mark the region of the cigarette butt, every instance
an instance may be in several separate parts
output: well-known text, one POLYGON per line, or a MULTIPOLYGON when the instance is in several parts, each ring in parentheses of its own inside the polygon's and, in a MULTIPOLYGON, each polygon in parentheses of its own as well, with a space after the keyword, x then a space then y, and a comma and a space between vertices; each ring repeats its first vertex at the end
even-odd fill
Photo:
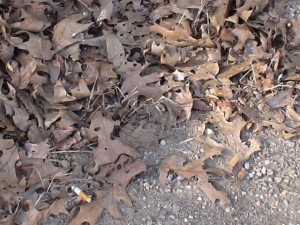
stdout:
POLYGON ((91 197, 87 195, 79 188, 75 186, 72 186, 71 188, 77 195, 81 197, 82 200, 89 203, 90 201, 91 203, 91 197))

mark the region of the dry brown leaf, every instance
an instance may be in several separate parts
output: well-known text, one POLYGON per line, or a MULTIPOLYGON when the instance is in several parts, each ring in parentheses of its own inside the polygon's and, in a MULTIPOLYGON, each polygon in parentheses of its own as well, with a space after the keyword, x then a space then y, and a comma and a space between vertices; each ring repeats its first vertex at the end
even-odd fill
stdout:
POLYGON ((67 215, 69 215, 69 213, 66 209, 66 206, 68 199, 61 198, 61 199, 56 200, 46 211, 45 216, 44 214, 44 218, 47 218, 48 215, 54 215, 58 216, 61 213, 67 215))
POLYGON ((120 41, 114 34, 111 33, 106 35, 107 56, 107 58, 114 66, 119 67, 125 61, 125 53, 124 48, 120 41))
POLYGON ((225 19, 228 15, 228 13, 232 3, 232 0, 224 0, 226 1, 220 0, 218 0, 213 2, 214 6, 216 9, 212 16, 211 17, 211 22, 214 27, 219 31, 221 27, 223 27, 225 20, 225 19))
POLYGON ((74 225, 81 224, 87 222, 92 225, 96 224, 97 220, 98 220, 102 213, 103 209, 107 209, 112 216, 119 219, 123 217, 118 207, 118 203, 121 201, 126 204, 127 207, 132 207, 132 202, 128 194, 125 189, 128 184, 132 178, 142 172, 146 171, 146 166, 144 162, 140 160, 132 162, 130 162, 130 157, 122 155, 115 164, 111 164, 105 165, 99 170, 101 170, 99 174, 98 173, 95 179, 106 180, 113 185, 109 188, 95 191, 96 197, 91 203, 79 206, 79 213, 71 220, 69 224, 74 225))
POLYGON ((241 18, 246 22, 247 22, 251 15, 253 11, 254 10, 244 10, 246 11, 242 11, 240 15, 241 18))
POLYGON ((14 108, 14 113, 13 120, 15 125, 21 130, 26 132, 28 129, 30 124, 28 123, 29 117, 29 115, 25 108, 21 107, 22 108, 14 108))
POLYGON ((200 188, 207 198, 213 203, 215 203, 217 199, 225 203, 230 203, 230 199, 228 198, 227 193, 220 191, 214 188, 214 186, 209 182, 207 182, 208 178, 206 174, 201 174, 203 175, 198 176, 198 180, 200 188))
POLYGON ((20 11, 21 13, 19 22, 9 23, 7 23, 0 15, 0 24, 6 27, 11 28, 19 29, 27 31, 36 32, 40 32, 44 30, 52 24, 50 22, 36 16, 35 16, 30 12, 29 12, 23 8, 21 8, 20 11))
POLYGON ((105 0, 101 1, 101 8, 98 10, 94 11, 93 16, 96 22, 98 23, 103 21, 104 20, 111 20, 112 15, 114 6, 111 0, 105 0))
POLYGON ((52 40, 56 51, 59 51, 66 47, 75 43, 83 40, 83 38, 79 37, 77 37, 77 35, 86 30, 92 25, 92 23, 84 24, 77 23, 85 17, 81 14, 74 14, 62 20, 54 26, 53 31, 53 36, 52 40))
POLYGON ((235 45, 234 50, 237 51, 243 48, 245 44, 248 39, 254 39, 255 37, 249 29, 249 27, 248 26, 244 24, 240 25, 239 24, 235 24, 235 28, 232 31, 232 32, 238 39, 238 43, 235 45))
POLYGON ((159 99, 163 94, 169 90, 168 84, 165 84, 161 85, 159 81, 162 76, 163 78, 164 73, 158 73, 154 72, 154 73, 142 76, 141 75, 143 68, 127 68, 127 70, 125 66, 126 71, 123 72, 121 76, 125 79, 121 87, 121 92, 122 90, 123 95, 130 95, 130 99, 134 100, 133 101, 137 100, 138 96, 143 96, 147 98, 148 99, 152 99, 155 101, 159 99))
POLYGON ((45 140, 45 141, 37 143, 25 143, 24 148, 28 153, 26 154, 31 155, 35 158, 46 159, 48 154, 49 154, 50 150, 50 145, 48 144, 48 140, 45 140))
POLYGON ((51 50, 52 46, 52 45, 51 41, 45 38, 42 38, 35 34, 29 32, 25 32, 29 37, 28 41, 23 42, 23 43, 13 45, 21 49, 23 49, 29 51, 29 54, 33 57, 46 60, 50 60, 53 57, 54 51, 51 50))
MULTIPOLYGON (((297 123, 299 123, 300 121, 300 114, 297 112, 295 110, 291 105, 288 105, 286 108, 287 113, 290 117, 291 119, 297 123)), ((297 125, 300 126, 300 124, 297 125)))
POLYGON ((226 141, 233 155, 229 163, 231 170, 237 175, 243 163, 255 152, 260 150, 260 141, 255 138, 249 140, 250 144, 247 147, 246 143, 241 140, 241 132, 247 124, 242 117, 237 115, 230 123, 226 118, 224 107, 223 109, 215 112, 211 112, 211 122, 215 123, 219 128, 222 133, 226 138, 226 141))
MULTIPOLYGON (((208 180, 207 172, 208 168, 207 170, 203 168, 205 160, 213 156, 220 155, 221 151, 215 148, 211 148, 207 154, 201 159, 195 160, 191 162, 187 163, 188 162, 186 158, 182 156, 172 155, 164 158, 159 168, 159 180, 161 184, 165 185, 168 181, 168 172, 172 171, 179 175, 182 179, 189 179, 194 176, 198 178, 199 183, 200 187, 203 192, 209 199, 213 204, 218 199, 228 204, 230 201, 228 198, 226 193, 216 190, 208 180)), ((209 170, 212 171, 214 170, 209 170)))
POLYGON ((0 198, 2 203, 5 210, 9 215, 13 215, 18 209, 18 205, 22 198, 21 194, 25 190, 21 186, 18 178, 17 177, 15 164, 19 158, 18 149, 15 145, 13 139, 3 139, 3 135, 0 135, 0 193, 0 198))
POLYGON ((239 13, 241 13, 247 10, 252 9, 254 10, 254 13, 262 12, 268 4, 269 2, 269 0, 246 0, 244 4, 240 7, 235 10, 239 13))
POLYGON ((99 199, 101 200, 90 202, 92 203, 82 205, 79 207, 79 211, 77 215, 67 224, 70 225, 80 225, 84 223, 88 223, 91 225, 95 225, 98 220, 104 208, 101 203, 102 203, 102 199, 99 199))
POLYGON ((141 173, 146 171, 147 168, 145 162, 141 160, 137 160, 132 162, 130 162, 130 157, 123 155, 121 155, 117 162, 115 164, 114 169, 110 171, 110 175, 106 176, 108 181, 114 184, 114 186, 119 186, 125 188, 126 188, 131 180, 132 179, 137 175, 141 173))
POLYGON ((16 224, 23 225, 36 225, 40 223, 42 221, 45 211, 38 211, 35 207, 32 201, 33 200, 26 200, 23 204, 24 209, 18 211, 16 215, 15 216, 14 221, 16 224))
POLYGON ((119 134, 120 136, 120 140, 124 143, 130 146, 135 149, 139 147, 148 147, 152 146, 157 142, 159 138, 158 135, 159 127, 155 126, 153 125, 155 124, 147 124, 146 122, 142 121, 139 126, 136 127, 129 123, 122 127, 119 134))
POLYGON ((115 125, 117 125, 117 123, 110 120, 104 117, 101 112, 97 112, 95 116, 91 119, 91 125, 88 131, 89 138, 97 137, 98 141, 98 146, 95 150, 94 158, 95 164, 94 168, 92 168, 91 172, 96 173, 101 165, 107 164, 116 161, 119 156, 123 154, 126 154, 135 158, 139 155, 135 150, 128 146, 122 143, 120 140, 116 139, 112 140, 111 135, 115 125))
POLYGON ((61 166, 65 166, 63 161, 61 161, 55 160, 55 162, 59 164, 60 167, 54 165, 52 161, 53 160, 48 159, 32 158, 21 158, 16 164, 18 172, 18 176, 22 178, 24 177, 27 181, 26 185, 30 186, 39 183, 44 178, 50 176, 56 176, 63 173, 67 173, 66 172, 68 168, 65 168, 61 166))
POLYGON ((298 14, 297 14, 292 21, 292 29, 294 33, 293 41, 290 43, 294 46, 299 46, 300 42, 300 15, 298 14))
POLYGON ((191 36, 190 30, 186 29, 185 25, 181 26, 177 25, 175 25, 173 30, 170 30, 166 28, 155 23, 155 24, 149 27, 150 31, 154 33, 158 33, 164 37, 165 41, 178 47, 191 46, 201 46, 212 47, 215 45, 208 39, 196 39, 191 36))
MULTIPOLYGON (((173 89, 173 91, 170 97, 170 99, 181 106, 185 113, 184 120, 185 121, 190 119, 191 115, 192 112, 191 112, 193 104, 192 93, 191 93, 189 88, 189 84, 185 84, 184 87, 173 89)), ((179 119, 176 121, 180 122, 184 121, 179 119)))
POLYGON ((73 101, 77 99, 77 98, 68 94, 65 88, 62 83, 63 82, 59 80, 54 86, 49 84, 41 86, 36 86, 36 92, 51 104, 55 104, 60 103, 73 101))
POLYGON ((17 61, 13 60, 9 61, 6 66, 9 74, 11 77, 11 84, 16 88, 22 89, 26 88, 30 81, 31 76, 34 72, 36 69, 37 63, 36 65, 36 60, 30 57, 24 56, 26 57, 20 57, 21 62, 21 66, 19 68, 19 65, 17 61))
POLYGON ((211 79, 215 79, 215 78, 219 71, 219 67, 218 63, 214 62, 207 62, 206 64, 199 66, 200 67, 196 69, 195 74, 191 75, 188 79, 192 81, 207 80, 211 79))

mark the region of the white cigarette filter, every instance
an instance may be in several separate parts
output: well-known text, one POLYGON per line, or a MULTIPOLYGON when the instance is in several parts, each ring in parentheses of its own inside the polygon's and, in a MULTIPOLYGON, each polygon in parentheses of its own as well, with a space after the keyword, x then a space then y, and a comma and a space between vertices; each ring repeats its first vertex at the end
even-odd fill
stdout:
POLYGON ((90 201, 91 203, 91 197, 85 194, 79 187, 73 186, 71 188, 77 195, 81 197, 82 200, 89 203, 90 201))

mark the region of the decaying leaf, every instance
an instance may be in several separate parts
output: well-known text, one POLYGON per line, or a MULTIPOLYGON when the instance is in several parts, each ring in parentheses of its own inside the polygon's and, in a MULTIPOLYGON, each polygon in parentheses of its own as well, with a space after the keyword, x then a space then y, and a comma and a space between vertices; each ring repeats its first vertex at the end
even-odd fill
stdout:
POLYGON ((107 209, 110 214, 114 217, 120 219, 123 217, 118 207, 118 204, 121 200, 128 207, 132 207, 132 202, 128 194, 125 189, 132 178, 137 175, 147 170, 144 161, 138 160, 130 163, 130 157, 123 155, 117 160, 115 165, 112 164, 106 172, 112 173, 108 176, 102 171, 106 170, 103 167, 101 173, 97 175, 97 179, 107 179, 109 183, 113 184, 110 188, 96 191, 96 198, 91 203, 79 206, 79 211, 77 215, 71 220, 69 224, 80 224, 86 222, 92 224, 96 224, 97 221, 103 210, 103 209, 107 209))
POLYGON ((209 181, 207 174, 207 170, 203 168, 205 160, 206 160, 210 157, 221 154, 221 151, 214 149, 201 159, 195 160, 191 162, 187 163, 187 159, 185 157, 174 155, 166 157, 162 162, 159 168, 159 180, 162 185, 167 184, 168 180, 168 173, 171 171, 175 172, 180 177, 183 179, 189 179, 193 177, 197 177, 199 182, 200 187, 203 192, 209 199, 213 203, 218 199, 228 204, 230 201, 226 193, 216 190, 209 181))
POLYGON ((14 145, 14 141, 11 139, 3 139, 3 137, 1 134, 0 139, 0 190, 1 188, 0 195, 0 199, 4 207, 4 209, 9 215, 13 215, 18 209, 18 205, 22 198, 21 194, 24 190, 20 185, 19 179, 17 177, 16 169, 15 164, 19 159, 18 148, 14 145))
MULTIPOLYGON (((167 127, 172 127, 191 118, 199 118, 199 111, 193 115, 192 109, 200 110, 204 121, 199 129, 202 137, 197 137, 207 151, 202 158, 189 162, 185 157, 171 156, 164 159, 160 168, 160 183, 167 184, 170 172, 176 173, 183 179, 196 178, 200 189, 212 203, 218 200, 229 202, 227 194, 215 189, 208 174, 223 175, 225 170, 209 166, 208 158, 226 153, 217 159, 226 161, 229 168, 227 172, 234 175, 239 184, 248 172, 241 167, 260 147, 259 132, 262 127, 272 127, 286 139, 299 136, 299 97, 300 91, 299 67, 299 14, 291 20, 283 19, 272 7, 272 0, 216 0, 212 2, 195 0, 183 1, 176 0, 168 1, 157 0, 143 1, 88 0, 72 1, 51 0, 43 1, 16 0, 1 2, 0 81, 0 208, 0 224, 43 224, 49 215, 66 214, 69 224, 96 223, 105 208, 113 217, 122 218, 118 205, 121 200, 129 207, 133 205, 126 189, 133 177, 146 171, 146 162, 136 159, 139 155, 135 148, 155 146, 167 127), (73 193, 68 193, 68 187, 77 186, 93 197, 92 202, 84 203, 73 193), (217 136, 208 130, 210 126, 219 131, 217 136)), ((142 156, 146 150, 140 149, 142 156)))
POLYGON ((155 24, 149 27, 151 32, 160 34, 164 37, 165 41, 176 46, 205 46, 210 47, 214 45, 209 39, 196 39, 191 36, 191 32, 188 27, 186 21, 182 26, 176 25, 174 26, 174 30, 170 30, 166 28, 155 23, 155 24))
POLYGON ((149 124, 149 127, 147 127, 148 123, 142 122, 138 127, 134 127, 133 125, 129 123, 124 126, 120 131, 120 140, 124 143, 134 148, 135 149, 139 147, 148 147, 153 146, 155 142, 157 142, 159 138, 158 133, 159 127, 152 125, 149 124))
POLYGON ((51 41, 45 38, 42 38, 32 33, 28 32, 25 33, 29 36, 29 40, 22 43, 17 44, 13 45, 21 49, 23 49, 29 51, 30 55, 39 59, 49 60, 53 57, 53 53, 55 53, 50 49, 52 48, 52 44, 51 41))
POLYGON ((255 152, 260 150, 260 142, 257 138, 253 138, 248 140, 249 146, 245 145, 247 144, 241 140, 241 131, 246 127, 246 122, 240 116, 236 116, 232 122, 228 121, 226 117, 225 111, 220 110, 216 112, 212 112, 211 116, 211 121, 217 124, 220 130, 226 138, 226 141, 233 155, 229 162, 231 170, 237 172, 239 171, 242 164, 255 152))
POLYGON ((77 23, 85 17, 81 14, 74 14, 62 20, 57 24, 54 26, 53 31, 53 38, 52 40, 56 51, 59 51, 66 47, 71 45, 77 42, 79 42, 84 39, 76 36, 86 30, 92 25, 92 23, 84 24, 77 23))
POLYGON ((126 154, 135 158, 139 155, 135 150, 128 146, 122 143, 120 140, 116 139, 113 140, 111 137, 112 132, 116 123, 104 117, 101 112, 98 112, 91 121, 91 125, 88 131, 88 135, 92 138, 97 137, 98 142, 98 146, 95 151, 94 157, 95 165, 91 171, 95 173, 99 170, 99 166, 110 163, 114 162, 119 156, 119 155, 126 154))

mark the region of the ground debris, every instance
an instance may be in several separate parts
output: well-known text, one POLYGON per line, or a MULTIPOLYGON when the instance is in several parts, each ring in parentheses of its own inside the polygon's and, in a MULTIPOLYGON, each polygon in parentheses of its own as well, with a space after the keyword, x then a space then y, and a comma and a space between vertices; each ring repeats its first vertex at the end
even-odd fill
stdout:
POLYGON ((229 199, 226 193, 217 190, 209 180, 208 173, 220 172, 219 168, 206 168, 204 164, 213 156, 219 155, 228 165, 228 173, 232 174, 239 183, 248 172, 242 166, 262 146, 257 134, 263 127, 272 127, 286 139, 299 138, 300 105, 299 42, 300 21, 299 14, 290 20, 283 18, 272 9, 272 5, 268 0, 216 1, 130 1, 51 1, 8 0, 0 3, 0 130, 0 224, 40 224, 51 215, 65 214, 68 224, 96 223, 105 208, 114 218, 123 218, 117 204, 122 201, 131 208, 133 202, 125 189, 133 178, 146 170, 146 163, 137 158, 144 153, 137 148, 155 146, 164 135, 164 130, 192 118, 194 109, 204 114, 201 142, 207 151, 202 158, 190 162, 184 157, 175 155, 163 159, 160 168, 160 182, 166 185, 168 172, 173 171, 186 180, 196 176, 200 188, 210 201, 214 203, 218 200, 228 203, 229 199), (92 197, 92 203, 85 203, 67 191, 73 186, 79 187, 92 197), (216 127, 222 138, 217 139, 205 131, 210 126, 216 127))

